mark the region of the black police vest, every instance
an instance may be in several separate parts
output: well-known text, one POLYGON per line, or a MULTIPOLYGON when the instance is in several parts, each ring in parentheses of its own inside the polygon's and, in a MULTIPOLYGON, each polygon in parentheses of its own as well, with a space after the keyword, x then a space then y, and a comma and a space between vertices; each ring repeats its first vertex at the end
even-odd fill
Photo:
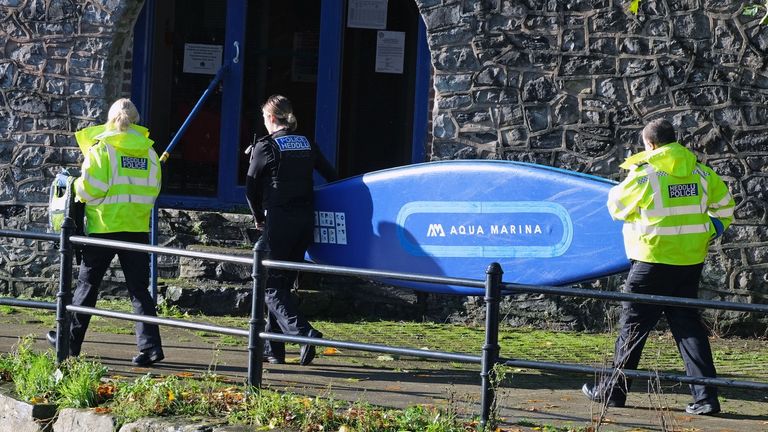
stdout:
POLYGON ((269 179, 264 191, 264 204, 265 208, 280 206, 300 206, 311 205, 313 201, 313 173, 315 162, 315 154, 311 144, 305 136, 287 134, 279 132, 267 138, 274 156, 272 166, 268 168, 269 179))

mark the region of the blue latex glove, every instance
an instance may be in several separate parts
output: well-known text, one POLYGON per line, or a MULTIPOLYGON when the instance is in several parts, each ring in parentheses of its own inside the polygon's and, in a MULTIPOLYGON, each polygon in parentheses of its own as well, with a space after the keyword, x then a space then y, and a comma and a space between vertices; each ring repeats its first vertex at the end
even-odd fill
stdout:
POLYGON ((69 173, 65 170, 56 175, 56 185, 59 187, 66 187, 68 183, 69 175, 69 173))
POLYGON ((715 239, 721 236, 724 230, 724 227, 722 223, 719 219, 713 217, 709 217, 716 231, 715 235, 714 235, 713 239, 715 239))

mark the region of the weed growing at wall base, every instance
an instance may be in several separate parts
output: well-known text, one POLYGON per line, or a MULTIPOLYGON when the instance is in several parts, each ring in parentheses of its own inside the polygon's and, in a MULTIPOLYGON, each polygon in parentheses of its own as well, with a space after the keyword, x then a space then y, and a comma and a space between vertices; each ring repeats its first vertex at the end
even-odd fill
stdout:
POLYGON ((225 417, 229 423, 247 425, 268 430, 277 428, 291 430, 310 431, 331 430, 338 431, 379 432, 419 431, 432 432, 463 432, 476 430, 477 422, 459 419, 451 411, 429 406, 416 406, 401 410, 386 410, 364 403, 354 403, 340 402, 328 397, 314 397, 234 386, 211 373, 199 378, 189 377, 173 377, 157 378, 146 375, 131 383, 118 383, 114 399, 106 406, 116 418, 119 426, 143 417, 161 416, 208 417, 225 417))
POLYGON ((388 432, 413 431, 436 432, 461 432, 477 430, 475 421, 459 419, 449 411, 432 406, 415 406, 402 410, 388 410, 375 407, 365 403, 350 404, 317 397, 312 398, 288 394, 279 394, 267 391, 257 391, 250 394, 240 408, 230 416, 231 422, 269 428, 288 428, 292 430, 329 430, 365 432, 388 432))
POLYGON ((441 432, 463 432, 477 430, 477 421, 458 418, 454 410, 428 406, 415 406, 402 410, 381 409, 366 403, 337 402, 332 398, 313 397, 248 388, 211 373, 198 377, 188 373, 156 378, 148 374, 132 381, 104 380, 107 369, 97 361, 88 361, 77 357, 68 359, 57 367, 53 351, 35 352, 31 349, 34 337, 28 336, 21 340, 14 352, 0 356, 0 379, 13 381, 18 398, 33 404, 52 403, 60 408, 86 408, 99 406, 102 413, 109 412, 115 417, 118 426, 146 417, 166 416, 197 417, 225 417, 228 422, 261 427, 308 431, 330 430, 367 432, 410 431, 441 432))

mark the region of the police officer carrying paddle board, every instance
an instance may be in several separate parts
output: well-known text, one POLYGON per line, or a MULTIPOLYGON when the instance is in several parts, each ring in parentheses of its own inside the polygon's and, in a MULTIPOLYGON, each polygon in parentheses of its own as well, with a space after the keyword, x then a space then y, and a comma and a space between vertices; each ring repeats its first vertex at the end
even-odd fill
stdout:
MULTIPOLYGON (((721 235, 733 220, 735 203, 725 184, 711 168, 698 162, 694 154, 677 142, 675 129, 667 120, 659 119, 650 122, 641 133, 646 150, 630 157, 620 166, 630 171, 628 177, 609 192, 607 205, 612 218, 624 221, 623 232, 626 253, 632 264, 623 290, 630 293, 697 298, 700 278, 710 242, 721 235)), ((620 320, 620 332, 615 345, 613 366, 617 368, 636 369, 647 337, 663 313, 666 317, 689 376, 717 377, 709 340, 698 309, 630 302, 623 302, 620 320)), ((631 381, 619 373, 610 377, 604 376, 595 384, 584 384, 582 391, 589 399, 605 403, 609 406, 624 407, 631 381)), ((720 411, 717 388, 710 385, 692 384, 690 388, 694 401, 686 406, 686 413, 700 415, 714 414, 720 411)))

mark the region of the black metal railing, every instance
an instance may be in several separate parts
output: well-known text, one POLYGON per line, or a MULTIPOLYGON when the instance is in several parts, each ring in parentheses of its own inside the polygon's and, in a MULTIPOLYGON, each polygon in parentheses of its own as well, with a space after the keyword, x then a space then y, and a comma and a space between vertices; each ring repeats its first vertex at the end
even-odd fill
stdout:
MULTIPOLYGON (((247 384, 257 389, 261 387, 263 367, 263 345, 265 340, 270 340, 409 356, 429 359, 479 364, 481 381, 481 424, 484 428, 490 417, 495 394, 492 369, 497 365, 556 371, 583 373, 612 373, 618 370, 611 368, 597 368, 584 365, 533 361, 501 357, 498 341, 500 300, 503 295, 529 293, 672 305, 686 307, 723 309, 768 314, 768 305, 749 304, 570 288, 566 287, 534 286, 502 283, 503 270, 498 263, 490 263, 487 268, 485 281, 334 266, 270 260, 264 244, 260 242, 253 247, 253 257, 234 256, 71 235, 74 224, 66 218, 60 235, 0 229, 0 237, 6 237, 58 242, 61 266, 56 304, 0 297, 0 304, 43 309, 56 310, 57 336, 56 352, 58 361, 63 361, 69 354, 68 331, 71 313, 78 313, 244 337, 248 337, 248 361, 247 384), (267 269, 276 269, 373 278, 484 288, 486 308, 485 339, 480 355, 423 350, 419 349, 297 336, 265 332, 265 285, 267 269), (248 330, 217 326, 189 321, 142 315, 71 305, 71 297, 73 245, 105 247, 187 257, 252 266, 252 307, 248 330)), ((628 377, 653 379, 759 390, 768 390, 768 383, 699 377, 644 371, 621 369, 621 373, 628 377)))

